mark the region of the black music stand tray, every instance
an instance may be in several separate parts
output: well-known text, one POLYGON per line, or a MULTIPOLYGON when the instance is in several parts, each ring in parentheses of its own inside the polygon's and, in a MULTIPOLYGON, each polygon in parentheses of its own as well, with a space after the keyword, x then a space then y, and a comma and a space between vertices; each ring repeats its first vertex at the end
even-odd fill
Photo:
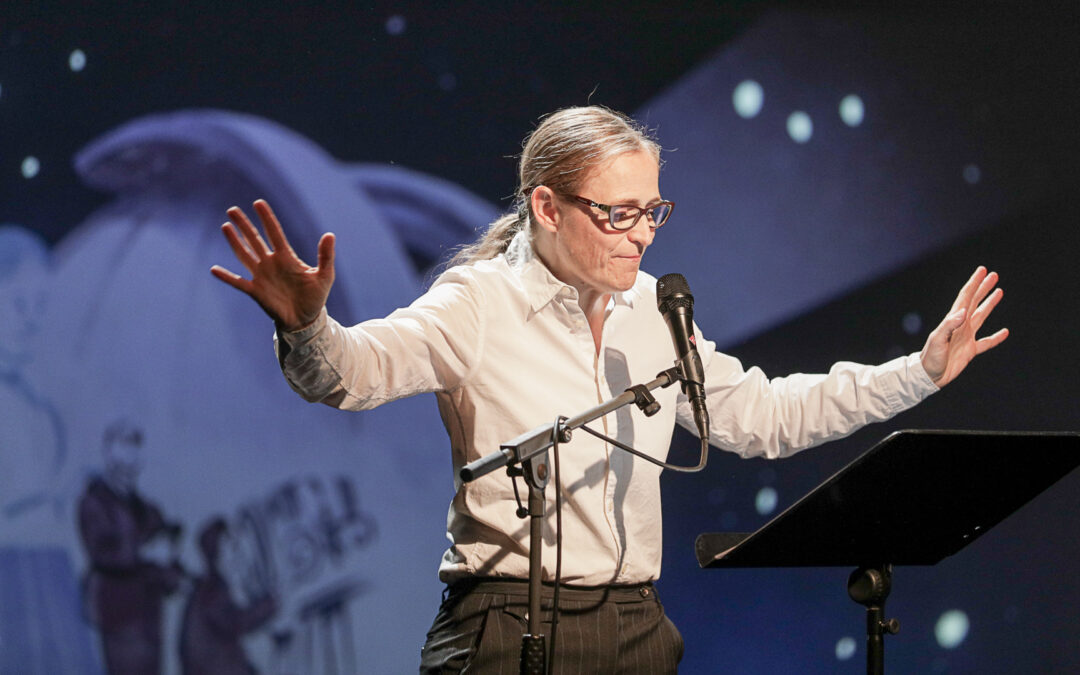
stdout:
POLYGON ((707 533, 699 535, 694 546, 700 566, 712 568, 844 566, 857 568, 849 579, 848 591, 853 600, 867 607, 867 673, 878 675, 884 672, 884 634, 898 632, 899 622, 884 619, 884 604, 891 588, 892 565, 932 565, 957 552, 1080 465, 1080 432, 993 432, 906 430, 891 434, 754 533, 707 533))

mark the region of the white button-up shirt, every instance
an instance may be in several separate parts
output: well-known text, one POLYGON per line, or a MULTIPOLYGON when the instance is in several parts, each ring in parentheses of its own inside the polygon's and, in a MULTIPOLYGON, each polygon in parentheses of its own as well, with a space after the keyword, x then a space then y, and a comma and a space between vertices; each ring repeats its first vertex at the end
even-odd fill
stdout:
MULTIPOLYGON (((528 577, 528 520, 518 519, 511 479, 501 470, 464 484, 456 476, 461 466, 498 450, 501 444, 564 415, 576 416, 671 367, 677 359, 668 328, 656 307, 655 279, 641 271, 633 288, 610 297, 599 352, 574 289, 554 277, 520 234, 503 256, 446 271, 420 299, 386 317, 345 328, 324 313, 308 328, 281 336, 279 355, 288 383, 306 399, 350 410, 365 410, 405 396, 434 391, 450 441, 457 490, 448 513, 448 537, 451 543, 440 566, 440 578, 447 582, 469 576, 528 577)), ((879 366, 837 363, 826 376, 798 374, 769 380, 758 368, 744 369, 737 359, 719 352, 698 334, 697 344, 705 372, 705 388, 711 420, 710 444, 746 456, 779 457, 846 434, 869 422, 883 420, 911 406, 937 390, 914 353, 879 366)), ((564 550, 562 581, 582 585, 641 582, 658 578, 661 564, 660 469, 580 430, 560 450, 564 550)), ((651 418, 629 405, 589 424, 592 428, 659 459, 666 459, 675 422, 695 433, 691 408, 677 385, 653 391, 662 409, 651 418)), ((545 490, 548 503, 543 552, 544 578, 550 581, 555 570, 554 487, 545 490)))

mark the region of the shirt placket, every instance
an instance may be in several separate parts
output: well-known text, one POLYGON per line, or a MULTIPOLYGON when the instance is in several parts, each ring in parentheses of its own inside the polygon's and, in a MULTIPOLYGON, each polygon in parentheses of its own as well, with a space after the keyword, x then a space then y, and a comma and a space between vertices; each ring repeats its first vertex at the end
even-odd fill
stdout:
MULTIPOLYGON (((611 452, 616 451, 606 440, 603 444, 605 456, 605 464, 603 500, 605 518, 610 534, 615 562, 622 558, 622 548, 619 537, 615 509, 615 494, 618 478, 614 474, 611 457, 611 452)), ((614 306, 609 302, 605 315, 605 320, 601 335, 600 349, 594 352, 594 377, 598 404, 610 398, 612 393, 606 378, 605 361, 602 357, 606 345, 609 320, 614 306)), ((613 413, 601 418, 603 433, 609 437, 618 437, 617 418, 613 413)), ((614 571, 621 576, 622 569, 614 571)))
MULTIPOLYGON (((593 381, 597 404, 602 403, 609 398, 610 388, 607 383, 603 358, 607 327, 607 318, 611 312, 610 304, 605 317, 605 327, 602 332, 600 349, 597 350, 586 316, 578 303, 576 293, 564 291, 561 295, 570 321, 571 331, 591 356, 593 367, 593 381)), ((616 482, 612 474, 611 455, 613 448, 605 441, 601 441, 604 454, 604 465, 602 501, 603 514, 610 536, 612 561, 618 561, 622 553, 617 529, 614 498, 616 482)), ((613 415, 606 415, 599 420, 603 434, 609 437, 618 430, 614 428, 616 422, 613 415)))

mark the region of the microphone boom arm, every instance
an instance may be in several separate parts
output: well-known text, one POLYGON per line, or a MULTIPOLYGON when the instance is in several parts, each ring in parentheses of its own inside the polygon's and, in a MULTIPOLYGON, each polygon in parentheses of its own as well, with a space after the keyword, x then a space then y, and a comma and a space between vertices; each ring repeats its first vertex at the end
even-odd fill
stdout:
POLYGON ((675 366, 658 374, 656 378, 647 384, 631 387, 618 396, 563 422, 557 429, 555 424, 545 424, 500 445, 499 450, 466 465, 460 469, 459 476, 463 482, 470 482, 499 468, 521 463, 548 450, 554 443, 555 433, 559 433, 559 442, 569 442, 571 431, 626 405, 636 403, 648 415, 655 413, 660 407, 648 392, 654 389, 667 387, 681 380, 685 381, 686 367, 684 358, 675 366))

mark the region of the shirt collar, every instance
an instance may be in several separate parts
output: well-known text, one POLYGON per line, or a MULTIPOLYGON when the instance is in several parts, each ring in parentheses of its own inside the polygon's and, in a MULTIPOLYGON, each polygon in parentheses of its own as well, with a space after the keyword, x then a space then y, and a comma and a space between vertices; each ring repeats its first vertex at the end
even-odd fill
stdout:
MULTIPOLYGON (((577 290, 556 278, 533 250, 531 238, 527 232, 523 230, 517 233, 511 241, 505 253, 506 259, 511 268, 520 278, 534 312, 538 311, 562 292, 567 297, 577 298, 577 290)), ((641 295, 636 284, 628 291, 611 294, 614 304, 632 307, 636 298, 641 295)))

